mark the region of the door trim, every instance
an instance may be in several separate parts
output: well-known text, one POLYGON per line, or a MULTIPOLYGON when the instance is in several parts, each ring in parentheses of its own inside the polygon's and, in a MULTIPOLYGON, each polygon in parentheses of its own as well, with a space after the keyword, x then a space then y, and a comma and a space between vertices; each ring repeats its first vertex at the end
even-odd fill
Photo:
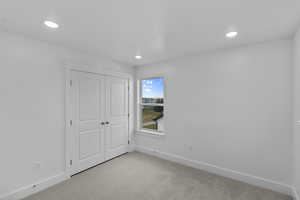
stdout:
POLYGON ((133 149, 133 143, 132 145, 134 130, 134 78, 132 74, 101 69, 95 69, 95 67, 85 65, 81 66, 72 64, 64 64, 65 76, 65 144, 64 142, 65 148, 65 170, 66 174, 70 176, 72 173, 72 169, 70 161, 72 160, 72 154, 73 154, 71 146, 71 139, 72 139, 71 135, 74 127, 70 124, 72 119, 72 109, 70 104, 71 100, 71 89, 72 91, 71 83, 72 85, 71 78, 71 72, 74 71, 97 74, 98 75, 106 75, 129 79, 128 80, 129 91, 128 94, 128 112, 129 116, 128 121, 128 140, 130 144, 128 144, 128 151, 132 151, 130 150, 133 149))

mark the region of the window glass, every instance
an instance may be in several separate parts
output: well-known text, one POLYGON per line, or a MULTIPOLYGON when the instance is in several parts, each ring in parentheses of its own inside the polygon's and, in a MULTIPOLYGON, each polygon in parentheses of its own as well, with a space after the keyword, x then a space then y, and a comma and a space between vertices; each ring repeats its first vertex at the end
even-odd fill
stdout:
POLYGON ((142 128, 145 129, 149 129, 157 131, 163 131, 163 110, 164 110, 163 106, 147 106, 143 105, 142 108, 142 128))
POLYGON ((153 78, 151 79, 146 79, 142 80, 141 85, 142 83, 142 103, 154 103, 163 104, 164 99, 163 95, 164 89, 164 79, 162 78, 153 78))
POLYGON ((141 83, 141 97, 140 95, 141 100, 140 111, 141 115, 140 120, 142 129, 147 129, 153 131, 163 132, 164 128, 164 78, 148 78, 150 79, 145 79, 141 80, 140 85, 141 83))

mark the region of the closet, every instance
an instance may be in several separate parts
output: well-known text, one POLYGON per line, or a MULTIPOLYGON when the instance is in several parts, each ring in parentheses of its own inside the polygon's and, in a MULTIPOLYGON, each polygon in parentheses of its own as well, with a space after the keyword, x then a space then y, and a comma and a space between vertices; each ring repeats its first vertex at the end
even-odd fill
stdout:
POLYGON ((69 141, 70 155, 70 169, 72 175, 127 152, 128 150, 128 116, 128 79, 120 77, 75 71, 72 70, 70 76, 70 89, 69 110, 72 120, 70 121, 71 125, 69 141))

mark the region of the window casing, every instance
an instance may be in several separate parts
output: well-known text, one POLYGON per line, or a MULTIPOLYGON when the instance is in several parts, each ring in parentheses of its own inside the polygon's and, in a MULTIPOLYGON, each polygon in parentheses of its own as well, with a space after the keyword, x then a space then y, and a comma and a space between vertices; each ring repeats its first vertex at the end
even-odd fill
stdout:
POLYGON ((139 130, 142 131, 157 133, 163 133, 164 131, 164 88, 164 77, 157 77, 155 78, 151 78, 141 79, 139 82, 139 97, 138 101, 139 117, 139 130))

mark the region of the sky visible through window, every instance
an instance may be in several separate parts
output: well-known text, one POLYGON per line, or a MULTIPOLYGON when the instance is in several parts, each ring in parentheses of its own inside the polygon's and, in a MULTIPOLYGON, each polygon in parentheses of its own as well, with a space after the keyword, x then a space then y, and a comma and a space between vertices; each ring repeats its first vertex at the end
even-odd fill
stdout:
POLYGON ((165 78, 154 78, 152 79, 148 79, 142 80, 142 97, 145 98, 163 98, 164 79, 165 78))

